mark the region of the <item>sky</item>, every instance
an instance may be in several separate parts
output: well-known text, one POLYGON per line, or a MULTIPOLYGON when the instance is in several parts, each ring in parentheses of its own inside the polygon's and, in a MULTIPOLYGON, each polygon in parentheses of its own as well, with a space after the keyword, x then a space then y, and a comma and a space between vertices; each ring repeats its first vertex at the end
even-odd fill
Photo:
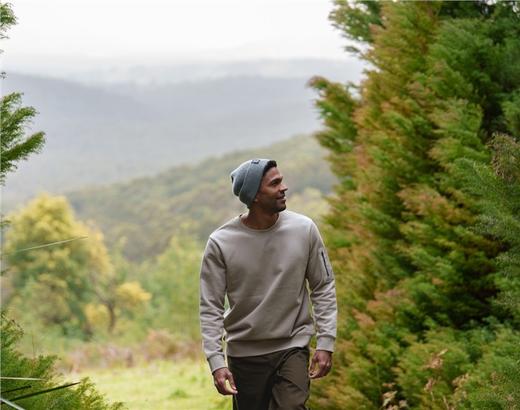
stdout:
POLYGON ((46 70, 58 65, 72 70, 101 62, 109 62, 117 64, 152 64, 205 61, 235 61, 261 59, 315 58, 344 59, 348 57, 343 50, 346 42, 328 20, 328 16, 334 5, 326 0, 87 0, 10 0, 19 23, 8 32, 10 38, 2 44, 4 68, 27 71, 46 70))

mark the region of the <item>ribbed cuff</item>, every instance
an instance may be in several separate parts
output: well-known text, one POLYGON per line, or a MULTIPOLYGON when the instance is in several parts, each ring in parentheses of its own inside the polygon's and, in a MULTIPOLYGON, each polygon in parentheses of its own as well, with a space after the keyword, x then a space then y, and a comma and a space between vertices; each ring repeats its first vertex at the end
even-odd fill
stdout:
POLYGON ((331 336, 319 336, 317 339, 317 343, 316 350, 323 350, 331 352, 334 352, 334 348, 335 338, 331 336))
POLYGON ((212 373, 216 370, 220 368, 227 367, 225 361, 224 356, 222 355, 216 355, 209 358, 208 359, 209 366, 212 373))

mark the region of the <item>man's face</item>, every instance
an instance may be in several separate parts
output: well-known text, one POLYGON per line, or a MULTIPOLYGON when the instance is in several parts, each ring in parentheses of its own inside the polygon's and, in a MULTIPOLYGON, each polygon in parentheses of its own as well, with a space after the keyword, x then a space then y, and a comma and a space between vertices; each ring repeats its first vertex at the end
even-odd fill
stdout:
POLYGON ((263 177, 260 187, 255 199, 255 203, 264 210, 270 213, 276 213, 286 209, 286 202, 285 193, 288 188, 283 182, 283 176, 276 167, 274 167, 269 169, 263 177))

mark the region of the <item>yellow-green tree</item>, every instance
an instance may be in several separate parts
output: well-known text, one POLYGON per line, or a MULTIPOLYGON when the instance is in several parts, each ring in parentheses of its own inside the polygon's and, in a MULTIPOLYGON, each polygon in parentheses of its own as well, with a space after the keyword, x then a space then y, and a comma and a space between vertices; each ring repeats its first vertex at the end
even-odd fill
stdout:
POLYGON ((117 321, 121 316, 131 314, 140 308, 151 298, 151 294, 145 291, 138 281, 127 281, 126 272, 124 269, 117 269, 112 262, 105 247, 102 233, 98 230, 91 229, 91 237, 94 243, 103 245, 89 247, 91 265, 87 275, 89 278, 93 294, 93 301, 87 304, 84 309, 90 328, 106 326, 108 333, 113 333, 115 329, 117 321))
POLYGON ((203 248, 197 241, 188 236, 176 237, 171 238, 169 246, 165 252, 159 256, 155 265, 151 267, 150 272, 147 276, 146 288, 150 290, 153 295, 153 300, 151 306, 149 323, 156 328, 166 328, 173 333, 192 339, 199 337, 198 300, 198 283, 201 253, 203 248))
POLYGON ((124 285, 124 278, 116 272, 111 262, 104 244, 101 232, 75 219, 72 209, 64 197, 54 197, 44 194, 31 201, 28 205, 11 216, 11 224, 8 231, 5 250, 7 266, 6 284, 8 288, 6 303, 13 311, 15 315, 37 318, 44 325, 58 325, 65 335, 78 333, 88 337, 93 332, 92 307, 100 305, 105 309, 108 318, 107 324, 110 331, 114 328, 118 313, 122 310, 127 310, 147 300, 149 296, 138 284, 124 285))
POLYGON ((72 211, 64 197, 52 197, 48 195, 42 195, 29 203, 26 207, 10 216, 11 224, 7 232, 5 249, 7 266, 7 280, 13 294, 7 297, 7 305, 11 305, 16 312, 33 314, 46 325, 58 325, 66 335, 78 330, 88 334, 89 330, 83 307, 88 302, 91 286, 87 273, 91 263, 90 256, 92 251, 88 248, 101 245, 89 238, 89 230, 87 226, 75 220, 72 211))

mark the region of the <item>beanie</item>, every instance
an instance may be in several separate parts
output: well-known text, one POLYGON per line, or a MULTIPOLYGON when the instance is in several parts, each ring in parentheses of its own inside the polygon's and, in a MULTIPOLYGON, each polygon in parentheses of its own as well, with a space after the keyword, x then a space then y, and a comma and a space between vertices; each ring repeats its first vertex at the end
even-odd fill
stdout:
POLYGON ((245 204, 249 207, 252 204, 260 186, 264 171, 267 165, 272 160, 266 159, 253 159, 244 162, 233 171, 231 172, 232 190, 235 195, 245 204))

